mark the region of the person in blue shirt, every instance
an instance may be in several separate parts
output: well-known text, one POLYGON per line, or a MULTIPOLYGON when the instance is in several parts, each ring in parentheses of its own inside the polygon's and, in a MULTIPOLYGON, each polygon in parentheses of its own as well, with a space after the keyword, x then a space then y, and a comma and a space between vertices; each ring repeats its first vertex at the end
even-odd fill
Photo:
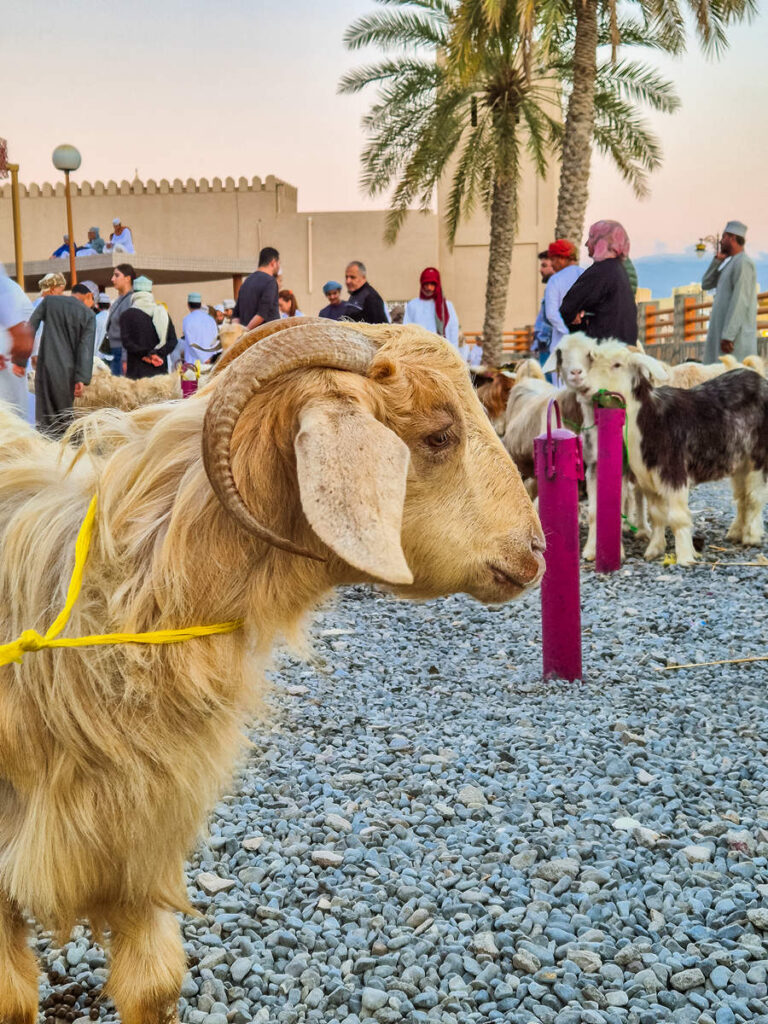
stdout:
MULTIPOLYGON (((537 354, 540 364, 544 364, 548 358, 552 334, 552 330, 545 314, 544 298, 543 297, 540 306, 534 325, 531 351, 537 354)), ((542 284, 546 284, 554 272, 550 259, 548 250, 544 250, 538 253, 539 269, 542 284)))
POLYGON ((347 304, 341 299, 342 286, 339 282, 332 280, 328 280, 323 287, 323 291, 328 303, 319 313, 319 317, 334 320, 341 320, 345 315, 347 304))
POLYGON ((51 258, 66 258, 69 253, 69 237, 66 233, 63 237, 63 244, 56 249, 52 254, 51 258))

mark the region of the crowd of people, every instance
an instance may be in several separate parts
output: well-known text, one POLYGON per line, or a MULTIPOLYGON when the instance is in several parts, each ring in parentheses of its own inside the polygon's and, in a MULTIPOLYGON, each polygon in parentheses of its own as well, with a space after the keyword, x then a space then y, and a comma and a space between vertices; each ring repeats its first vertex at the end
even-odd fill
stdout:
MULTIPOLYGON (((638 321, 635 297, 638 281, 636 271, 629 257, 630 239, 618 221, 602 220, 591 225, 585 245, 592 264, 586 268, 579 266, 578 247, 569 239, 557 239, 538 255, 541 279, 546 287, 533 330, 533 348, 543 365, 565 335, 580 330, 597 341, 612 338, 633 346, 638 339, 638 321)), ((745 253, 747 227, 743 222, 734 220, 726 224, 716 253, 702 280, 703 290, 715 290, 703 361, 712 364, 722 355, 733 354, 739 361, 749 354, 757 354, 757 285, 755 264, 745 253)))
MULTIPOLYGON (((120 217, 112 219, 113 229, 107 241, 101 237, 99 226, 93 226, 88 229, 86 245, 72 245, 76 255, 84 256, 99 255, 112 252, 119 253, 134 254, 135 250, 131 229, 121 223, 120 217)), ((68 234, 64 234, 62 244, 52 252, 51 258, 60 258, 65 259, 69 257, 70 243, 70 238, 68 234)))
MULTIPOLYGON (((281 267, 279 250, 269 246, 260 251, 257 269, 243 281, 236 299, 207 306, 200 292, 189 292, 180 337, 164 303, 155 300, 152 281, 124 262, 114 268, 110 282, 118 295, 113 302, 93 281, 80 282, 65 296, 65 277, 52 272, 39 281, 40 296, 33 304, 18 285, 0 272, 0 331, 6 336, 0 347, 0 399, 36 421, 41 431, 60 436, 71 422, 73 401, 90 381, 95 354, 108 361, 113 374, 137 378, 166 373, 177 365, 212 362, 220 352, 219 329, 230 321, 248 330, 281 317, 303 317, 292 290, 280 287, 281 267), (29 367, 35 371, 34 415, 30 407, 24 380, 29 367)), ((599 341, 610 337, 633 345, 639 336, 635 295, 637 276, 629 257, 630 241, 621 223, 602 219, 591 226, 585 245, 592 265, 581 268, 577 246, 568 239, 557 239, 538 255, 544 294, 534 328, 533 347, 543 365, 567 334, 579 330, 599 341)), ((316 315, 324 319, 377 324, 395 320, 419 325, 447 340, 472 363, 481 360, 481 347, 463 345, 458 316, 452 303, 444 295, 439 270, 427 266, 420 275, 418 295, 393 312, 369 281, 365 263, 355 258, 345 268, 346 299, 340 281, 331 278, 323 286, 325 304, 316 315)), ((756 352, 756 267, 745 251, 746 224, 731 220, 725 227, 717 252, 703 277, 702 288, 716 290, 705 351, 705 362, 714 362, 723 353, 741 359, 756 352)), ((109 243, 100 238, 98 226, 89 229, 89 244, 94 252, 134 250, 130 230, 115 217, 109 243)))

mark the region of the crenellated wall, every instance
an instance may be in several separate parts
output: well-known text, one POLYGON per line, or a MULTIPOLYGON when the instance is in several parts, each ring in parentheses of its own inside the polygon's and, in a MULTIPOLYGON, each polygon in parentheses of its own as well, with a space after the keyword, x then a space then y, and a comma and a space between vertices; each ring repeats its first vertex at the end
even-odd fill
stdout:
MULTIPOLYGON (((265 179, 228 178, 173 180, 72 182, 72 207, 75 242, 79 245, 86 244, 88 227, 98 225, 104 240, 108 239, 115 216, 131 229, 137 253, 164 254, 193 258, 203 255, 211 259, 255 258, 259 248, 260 223, 271 226, 279 217, 296 212, 297 193, 294 187, 272 176, 265 179)), ((46 258, 59 246, 66 228, 64 183, 20 186, 20 199, 25 261, 46 258)), ((0 193, 0 260, 10 260, 12 256, 10 185, 4 185, 0 193)))
MULTIPOLYGON (((143 258, 169 256, 194 263, 199 260, 244 261, 255 269, 259 250, 269 244, 279 249, 283 261, 282 285, 295 291, 301 311, 314 315, 325 303, 321 285, 330 278, 343 282, 346 263, 355 258, 366 262, 371 283, 390 301, 408 299, 418 294, 420 270, 429 265, 441 268, 446 293, 454 303, 464 330, 477 331, 482 327, 487 259, 488 221, 480 213, 459 231, 453 250, 447 245, 439 214, 413 212, 406 220, 394 248, 383 244, 384 211, 298 212, 297 188, 271 175, 266 177, 115 181, 72 181, 72 206, 75 244, 86 244, 88 227, 97 224, 104 239, 108 239, 115 216, 132 230, 137 255, 125 258, 141 271, 143 258)), ((540 299, 536 254, 550 239, 554 221, 554 180, 541 184, 527 167, 521 191, 521 215, 516 241, 506 322, 508 328, 533 321, 540 299)), ((63 182, 19 187, 24 261, 47 259, 60 244, 67 225, 63 182)), ((177 324, 186 312, 186 293, 198 290, 211 305, 232 295, 232 279, 157 287, 157 297, 166 302, 177 324)), ((0 262, 10 263, 14 257, 10 184, 0 186, 0 262)), ((438 190, 438 210, 445 200, 438 190)))

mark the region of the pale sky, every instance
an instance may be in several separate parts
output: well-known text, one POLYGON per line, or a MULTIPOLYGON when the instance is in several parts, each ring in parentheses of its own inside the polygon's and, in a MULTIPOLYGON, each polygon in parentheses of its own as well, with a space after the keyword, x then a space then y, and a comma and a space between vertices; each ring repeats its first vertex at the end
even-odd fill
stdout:
MULTIPOLYGON (((252 0, 230 0, 217 4, 195 0, 139 0, 115 5, 83 0, 25 0, 24 4, 6 5, 0 42, 0 136, 8 138, 10 158, 20 163, 23 182, 58 180, 49 156, 57 144, 68 142, 79 147, 84 161, 75 179, 132 179, 137 168, 141 179, 277 175, 298 187, 300 210, 334 210, 384 207, 384 201, 367 199, 359 190, 359 157, 364 141, 359 121, 374 96, 337 96, 336 85, 344 71, 377 55, 345 52, 341 36, 351 20, 375 7, 371 0, 296 0, 283 4, 252 0)), ((684 106, 675 116, 652 118, 665 153, 664 167, 652 177, 652 198, 639 204, 612 168, 596 160, 587 219, 621 219, 631 236, 633 255, 682 250, 703 234, 720 230, 728 218, 747 222, 749 249, 768 252, 768 203, 765 198, 768 141, 764 65, 768 44, 768 15, 763 11, 751 26, 733 29, 730 50, 720 62, 705 61, 693 44, 685 59, 663 61, 663 71, 675 80, 684 106)))

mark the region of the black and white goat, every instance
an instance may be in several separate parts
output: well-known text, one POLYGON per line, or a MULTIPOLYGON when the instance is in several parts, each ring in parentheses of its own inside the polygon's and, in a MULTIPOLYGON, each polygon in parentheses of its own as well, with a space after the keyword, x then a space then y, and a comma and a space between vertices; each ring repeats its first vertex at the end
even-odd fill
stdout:
POLYGON ((602 389, 620 392, 627 401, 628 458, 632 473, 647 498, 652 528, 645 559, 655 559, 666 552, 665 525, 669 525, 674 535, 677 564, 690 565, 695 561, 688 495, 690 486, 731 476, 737 512, 727 538, 747 546, 760 545, 763 537, 763 510, 768 472, 768 381, 749 369, 732 370, 688 390, 666 386, 654 387, 653 380, 664 380, 668 371, 656 360, 616 342, 606 342, 592 350, 586 382, 590 396, 602 389))

